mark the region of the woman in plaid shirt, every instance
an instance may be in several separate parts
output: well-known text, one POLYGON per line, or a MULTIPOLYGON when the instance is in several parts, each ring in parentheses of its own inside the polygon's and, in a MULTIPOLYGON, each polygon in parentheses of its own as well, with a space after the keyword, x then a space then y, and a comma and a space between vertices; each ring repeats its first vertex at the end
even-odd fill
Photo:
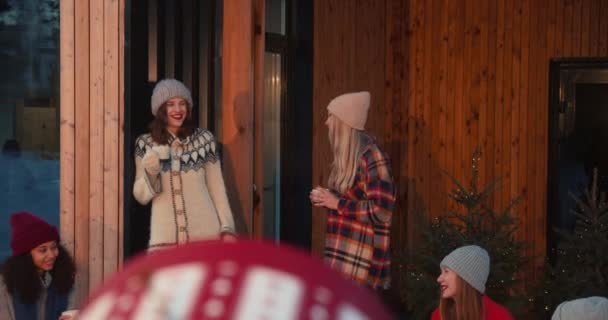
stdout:
POLYGON ((367 91, 341 95, 332 100, 327 107, 329 115, 326 122, 329 132, 329 139, 334 157, 328 182, 329 188, 318 187, 311 191, 310 198, 313 205, 330 209, 328 215, 324 255, 327 263, 334 269, 357 282, 375 289, 388 289, 390 285, 390 229, 395 200, 395 189, 388 157, 378 146, 373 138, 364 131, 365 124, 370 103, 370 95, 367 91))

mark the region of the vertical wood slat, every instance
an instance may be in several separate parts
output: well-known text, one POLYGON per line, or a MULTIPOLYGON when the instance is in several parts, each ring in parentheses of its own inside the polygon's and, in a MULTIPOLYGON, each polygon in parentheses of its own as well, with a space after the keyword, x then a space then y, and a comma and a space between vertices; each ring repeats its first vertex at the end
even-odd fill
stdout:
MULTIPOLYGON (((462 68, 460 68, 462 56, 462 34, 461 13, 463 8, 457 1, 449 1, 448 6, 448 64, 447 68, 448 70, 447 105, 446 118, 450 121, 450 125, 446 124, 446 131, 448 135, 446 153, 450 156, 446 163, 444 169, 451 174, 455 174, 456 162, 455 160, 459 147, 456 136, 457 124, 461 118, 459 110, 457 109, 459 98, 459 86, 458 82, 462 80, 462 68)), ((453 185, 450 179, 445 179, 444 190, 451 190, 453 185)), ((451 201, 447 201, 446 208, 454 208, 454 203, 451 201)))
MULTIPOLYGON (((466 45, 465 39, 466 29, 466 24, 462 22, 466 20, 466 4, 460 5, 456 2, 454 3, 456 10, 454 18, 454 22, 457 26, 455 39, 456 45, 456 56, 455 67, 456 71, 455 84, 454 109, 455 118, 454 119, 454 129, 453 133, 454 139, 453 147, 454 152, 453 154, 454 158, 453 165, 450 166, 451 170, 451 175, 456 178, 462 180, 461 172, 462 172, 462 161, 464 155, 463 152, 462 142, 464 137, 464 104, 463 97, 466 91, 465 82, 465 65, 466 53, 465 49, 466 45)), ((455 203, 450 202, 455 210, 455 203)), ((455 187, 450 184, 450 188, 455 187)))
MULTIPOLYGON (((88 206, 89 218, 89 253, 104 252, 104 239, 103 235, 104 223, 104 123, 103 123, 105 103, 104 98, 104 12, 103 0, 89 0, 90 31, 89 47, 90 67, 89 79, 84 85, 90 86, 89 113, 89 162, 89 179, 88 194, 89 202, 88 206)), ((103 280, 103 256, 95 254, 89 254, 89 285, 91 289, 96 286, 103 280)))
POLYGON ((125 63, 124 59, 125 55, 125 35, 126 31, 125 24, 125 0, 119 0, 118 19, 119 24, 118 29, 118 36, 119 54, 118 59, 119 63, 118 78, 118 101, 119 109, 118 113, 119 121, 118 127, 119 141, 118 160, 119 158, 118 181, 118 225, 118 253, 117 262, 119 267, 123 264, 124 250, 124 161, 125 157, 124 150, 124 128, 125 118, 124 120, 125 110, 125 63))
POLYGON ((478 35, 476 40, 477 44, 476 46, 479 53, 479 65, 475 76, 478 83, 478 94, 476 97, 475 109, 472 115, 473 118, 477 117, 478 121, 478 130, 473 132, 473 137, 477 136, 477 141, 472 141, 476 144, 472 146, 474 148, 478 146, 483 150, 483 157, 484 161, 479 169, 479 182, 481 186, 486 185, 488 173, 486 169, 489 165, 486 158, 489 153, 488 149, 491 137, 487 129, 493 127, 489 125, 488 116, 490 108, 487 104, 488 94, 488 35, 490 31, 489 20, 489 2, 482 2, 478 7, 478 24, 476 28, 478 35))
POLYGON ((119 228, 119 185, 122 181, 119 177, 119 150, 115 150, 119 145, 119 108, 122 98, 119 94, 119 87, 122 74, 119 69, 120 39, 119 30, 119 1, 104 1, 104 34, 103 45, 104 103, 103 125, 104 129, 103 176, 103 197, 104 201, 103 230, 103 273, 105 277, 115 272, 118 268, 119 238, 118 234, 119 228))
POLYGON ((388 146, 387 151, 390 156, 394 175, 397 185, 397 201, 395 214, 393 218, 393 227, 392 231, 395 236, 394 241, 399 244, 406 243, 409 223, 407 213, 407 181, 406 176, 408 171, 407 148, 400 148, 408 142, 407 115, 402 112, 398 106, 407 105, 407 91, 409 68, 408 42, 409 20, 402 17, 407 17, 407 6, 402 2, 387 1, 385 5, 386 15, 385 62, 385 73, 387 85, 385 91, 386 117, 384 118, 385 136, 388 146))
POLYGON ((600 7, 601 3, 593 0, 588 1, 589 13, 589 29, 588 38, 589 52, 589 56, 594 57, 599 56, 599 43, 598 43, 600 20, 600 7))
MULTIPOLYGON (((451 71, 448 64, 449 50, 449 0, 441 0, 438 5, 435 11, 440 13, 436 15, 441 21, 439 29, 440 34, 438 36, 440 40, 439 71, 439 83, 438 85, 439 107, 439 144, 435 158, 439 164, 433 168, 434 174, 431 178, 436 183, 431 192, 435 192, 435 190, 442 190, 449 179, 446 180, 441 170, 447 168, 448 158, 448 145, 449 137, 448 124, 453 120, 453 114, 449 105, 448 88, 451 84, 447 81, 451 71)), ((447 197, 437 201, 440 210, 446 207, 447 197)))
POLYGON ((572 3, 573 7, 572 24, 572 56, 577 56, 575 57, 581 56, 581 29, 582 23, 581 19, 582 13, 582 0, 573 0, 572 3))
MULTIPOLYGON (((506 199, 508 201, 518 195, 518 173, 517 168, 518 164, 521 160, 519 137, 519 119, 520 103, 519 99, 520 95, 521 54, 522 12, 523 1, 518 1, 514 3, 513 14, 513 33, 511 34, 512 42, 512 57, 510 91, 511 95, 510 108, 508 114, 507 126, 510 131, 508 135, 510 147, 509 160, 508 188, 509 192, 506 199)), ((521 205, 514 209, 517 215, 521 213, 521 205)), ((521 239, 521 233, 519 233, 517 238, 521 239)))
MULTIPOLYGON (((505 69, 505 62, 507 58, 505 46, 507 37, 506 11, 508 0, 499 0, 497 7, 497 15, 496 19, 497 31, 497 35, 495 47, 496 49, 496 58, 495 93, 494 116, 493 123, 495 127, 495 132, 494 147, 488 151, 494 151, 493 160, 489 165, 493 168, 495 179, 503 179, 504 155, 505 150, 502 142, 504 139, 503 125, 504 126, 503 114, 506 106, 505 101, 506 90, 504 86, 504 78, 509 69, 505 69)), ((494 195, 493 199, 494 207, 498 207, 502 206, 501 193, 499 192, 494 195)), ((503 181, 500 185, 504 185, 503 181)))
POLYGON ((573 25, 574 17, 574 6, 573 1, 564 1, 564 9, 563 13, 564 19, 563 30, 564 30, 562 35, 564 40, 563 46, 564 50, 563 55, 566 57, 572 57, 574 51, 573 47, 574 47, 573 43, 574 39, 573 31, 574 27, 573 25))
POLYGON ((254 182, 257 187, 256 193, 259 197, 259 203, 254 207, 253 214, 253 236, 257 239, 263 238, 264 232, 263 227, 264 197, 262 196, 264 184, 264 147, 264 121, 260 120, 264 118, 264 75, 265 63, 264 59, 265 53, 265 0, 254 0, 254 22, 255 26, 254 41, 254 116, 256 123, 254 130, 254 182))
POLYGON ((600 25, 599 40, 595 40, 599 42, 599 55, 604 56, 608 55, 608 19, 604 18, 608 15, 608 3, 604 1, 600 1, 601 6, 599 11, 601 12, 600 17, 600 25))
MULTIPOLYGON (((521 43, 520 45, 521 49, 520 82, 518 91, 520 95, 518 105, 519 110, 517 143, 519 156, 517 158, 517 174, 518 176, 516 193, 513 195, 516 197, 521 195, 524 199, 518 207, 522 223, 523 232, 521 237, 525 240, 530 239, 532 227, 530 224, 528 204, 531 199, 527 191, 527 187, 529 183, 527 179, 530 175, 528 163, 530 163, 527 156, 528 132, 527 117, 528 119, 528 108, 527 108, 529 85, 529 76, 530 70, 529 66, 530 38, 530 2, 534 0, 522 0, 521 43)), ((533 248, 533 245, 528 249, 528 255, 533 248)))
POLYGON ((89 104, 90 100, 89 93, 89 69, 90 65, 89 58, 89 1, 77 1, 75 5, 76 11, 75 42, 76 51, 75 68, 75 89, 76 93, 75 110, 75 147, 76 155, 74 160, 75 180, 75 249, 74 258, 79 271, 76 275, 76 291, 79 296, 77 301, 82 301, 89 290, 89 208, 89 172, 90 168, 89 155, 89 104))
POLYGON ((592 22, 590 19, 591 12, 590 11, 591 0, 581 0, 581 25, 580 38, 581 47, 579 55, 582 56, 590 56, 590 37, 591 31, 590 26, 592 22))
POLYGON ((253 132, 252 123, 253 90, 251 81, 253 73, 251 62, 253 30, 253 4, 249 1, 224 1, 223 23, 222 94, 222 123, 223 163, 228 194, 231 199, 232 209, 236 219, 244 224, 239 228, 245 228, 247 232, 251 232, 253 165, 253 132))
POLYGON ((415 48, 415 78, 416 85, 412 90, 414 91, 413 118, 415 125, 415 138, 413 146, 419 152, 413 153, 413 157, 414 169, 412 177, 415 179, 413 191, 416 201, 414 211, 425 205, 425 197, 423 185, 424 174, 423 176, 424 166, 423 167, 424 137, 423 128, 424 124, 422 121, 424 114, 423 98, 424 88, 424 47, 426 20, 428 17, 425 11, 424 2, 417 2, 414 10, 418 21, 418 28, 414 39, 416 43, 415 48))
POLYGON ((466 0, 465 9, 464 58, 464 65, 467 70, 464 74, 464 91, 462 95, 463 128, 461 144, 461 151, 460 166, 457 178, 462 181, 468 181, 471 173, 471 154, 474 149, 477 142, 476 135, 478 131, 479 120, 475 116, 479 91, 477 77, 478 77, 479 55, 477 39, 478 35, 478 5, 472 0, 466 0))
MULTIPOLYGON (((425 207, 430 208, 432 206, 430 201, 432 184, 430 174, 430 169, 432 141, 432 132, 430 128, 432 124, 431 117, 431 99, 433 63, 432 54, 435 50, 422 50, 422 64, 421 68, 423 71, 422 78, 423 84, 419 92, 421 93, 419 111, 419 137, 422 142, 420 152, 421 169, 419 173, 420 181, 420 185, 418 189, 424 199, 425 207)), ((425 30, 422 43, 424 48, 432 48, 433 27, 433 0, 424 1, 424 20, 425 30)))
MULTIPOLYGON (((497 179, 494 168, 496 155, 493 151, 497 143, 497 125, 495 122, 498 103, 496 99, 496 92, 498 68, 497 57, 498 49, 496 43, 498 40, 498 5, 497 1, 490 1, 488 8, 488 17, 487 22, 488 34, 485 43, 487 47, 487 96, 485 102, 485 107, 487 110, 486 120, 487 124, 487 142, 483 152, 485 153, 483 164, 485 168, 486 176, 485 183, 489 183, 497 179)), ((494 207, 494 198, 490 198, 490 205, 494 207)))
POLYGON ((419 44, 417 40, 419 33, 420 23, 416 12, 411 5, 406 11, 408 23, 408 29, 409 39, 407 77, 408 81, 406 101, 406 109, 403 113, 407 123, 407 145, 411 146, 408 151, 405 160, 406 166, 401 165, 405 173, 404 178, 407 182, 407 211, 402 212, 401 216, 406 215, 407 217, 401 221, 407 221, 406 234, 405 239, 409 245, 413 245, 415 237, 415 216, 407 213, 416 211, 418 196, 416 193, 415 162, 415 152, 410 152, 416 148, 414 147, 415 141, 417 124, 415 119, 415 94, 417 85, 416 78, 417 71, 416 66, 416 57, 419 44))
POLYGON ((62 241, 71 254, 74 255, 75 243, 75 216, 75 174, 73 166, 75 157, 75 0, 65 0, 60 2, 60 37, 62 40, 60 43, 60 64, 61 68, 60 79, 60 90, 61 94, 60 105, 60 145, 61 149, 60 156, 60 226, 62 241))

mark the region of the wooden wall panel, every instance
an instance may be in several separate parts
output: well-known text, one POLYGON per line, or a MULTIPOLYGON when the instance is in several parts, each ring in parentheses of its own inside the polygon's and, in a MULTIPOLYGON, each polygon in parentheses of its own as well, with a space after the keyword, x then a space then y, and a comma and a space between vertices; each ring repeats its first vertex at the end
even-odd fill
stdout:
POLYGON ((124 1, 87 0, 83 1, 62 1, 60 9, 61 30, 60 34, 61 66, 61 183, 60 202, 62 239, 74 257, 78 268, 76 279, 77 301, 83 301, 90 291, 108 275, 115 272, 122 260, 122 205, 123 149, 124 71, 124 1))
POLYGON ((231 203, 237 226, 237 230, 241 233, 250 233, 252 229, 253 200, 252 195, 253 171, 253 85, 252 81, 253 77, 253 3, 249 1, 225 1, 223 9, 223 22, 222 93, 222 119, 221 134, 223 145, 222 162, 227 189, 229 199, 238 199, 231 203))
MULTIPOLYGON (((369 117, 370 129, 391 156, 398 188, 398 200, 393 229, 394 247, 411 246, 415 229, 412 217, 416 209, 423 208, 433 217, 455 205, 446 199, 446 194, 453 186, 439 170, 445 169, 461 181, 468 183, 470 178, 470 154, 477 145, 482 147, 480 182, 481 186, 498 178, 502 179, 502 188, 494 196, 492 203, 495 208, 503 208, 515 197, 522 195, 522 201, 513 211, 522 223, 517 237, 529 242, 529 254, 544 255, 546 248, 546 205, 549 60, 560 57, 608 57, 608 18, 608 3, 600 0, 555 1, 549 0, 459 0, 455 1, 439 0, 385 0, 377 2, 377 9, 370 7, 363 1, 335 0, 316 0, 314 17, 313 150, 313 180, 315 184, 326 182, 330 157, 324 122, 326 105, 331 98, 349 89, 370 90, 374 101, 384 105, 373 105, 369 117), (367 31, 382 32, 376 20, 384 21, 384 45, 377 44, 380 38, 367 36, 367 31), (365 51, 355 54, 359 48, 375 48, 375 53, 365 51), (365 65, 365 77, 358 72, 361 65, 365 65), (365 8, 367 15, 360 15, 360 8, 365 8), (384 59, 376 58, 383 53, 384 59)), ((313 245, 317 253, 323 246, 324 212, 313 209, 313 245)))
MULTIPOLYGON (((104 108, 106 104, 104 100, 104 24, 104 5, 102 1, 90 1, 90 40, 89 47, 101 46, 100 50, 90 50, 90 70, 89 81, 80 85, 90 87, 89 108, 90 119, 89 124, 90 128, 89 137, 89 172, 90 178, 88 191, 89 207, 88 205, 89 220, 89 252, 103 252, 104 248, 104 142, 104 108)), ((89 254, 89 286, 94 287, 103 280, 103 255, 89 254)))
POLYGON ((89 71, 90 67, 89 18, 89 1, 76 1, 76 11, 75 18, 76 24, 75 41, 76 52, 75 67, 76 75, 75 90, 76 94, 75 121, 75 159, 72 167, 75 171, 75 211, 74 215, 75 223, 75 248, 73 254, 79 271, 76 276, 76 291, 80 296, 81 300, 85 297, 89 287, 89 281, 90 271, 89 242, 89 203, 90 173, 89 151, 90 145, 89 117, 90 103, 89 71))

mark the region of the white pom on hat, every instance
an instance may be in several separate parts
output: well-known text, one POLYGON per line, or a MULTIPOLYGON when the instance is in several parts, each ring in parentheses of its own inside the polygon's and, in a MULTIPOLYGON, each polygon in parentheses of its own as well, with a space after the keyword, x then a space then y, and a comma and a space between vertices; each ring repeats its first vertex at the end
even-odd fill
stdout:
POLYGON ((188 106, 191 110, 193 103, 192 97, 189 89, 181 82, 177 80, 173 79, 166 79, 159 81, 155 86, 151 98, 151 110, 153 115, 155 116, 160 106, 170 99, 176 97, 180 97, 184 99, 188 102, 188 106))
POLYGON ((604 297, 594 296, 592 297, 584 298, 563 302, 558 306, 552 316, 551 320, 604 320, 608 319, 608 299, 604 297))
POLYGON ((347 93, 334 98, 327 107, 328 111, 350 127, 359 130, 364 130, 370 104, 370 93, 366 91, 361 92, 347 93))
POLYGON ((442 268, 446 267, 450 269, 460 276, 465 281, 481 293, 485 293, 485 284, 486 284, 490 269, 490 258, 486 250, 476 245, 470 245, 457 248, 449 254, 441 261, 440 266, 442 268))

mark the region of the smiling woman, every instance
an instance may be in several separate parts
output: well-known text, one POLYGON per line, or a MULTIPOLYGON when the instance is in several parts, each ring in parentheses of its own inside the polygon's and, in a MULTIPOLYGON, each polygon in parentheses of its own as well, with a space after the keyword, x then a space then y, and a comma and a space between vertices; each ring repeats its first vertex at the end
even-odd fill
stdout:
POLYGON ((151 133, 142 135, 135 142, 135 153, 136 176, 132 192, 136 200, 142 204, 152 203, 152 212, 150 230, 149 250, 165 247, 172 247, 184 244, 194 240, 211 239, 235 240, 234 220, 227 197, 221 169, 219 153, 214 136, 210 131, 194 127, 192 123, 192 113, 193 101, 189 90, 182 82, 172 79, 165 79, 156 84, 151 99, 151 111, 155 117, 150 126, 151 133))
POLYGON ((490 269, 490 258, 487 250, 475 245, 468 245, 456 249, 446 256, 440 263, 441 273, 437 280, 440 286, 440 306, 432 313, 431 320, 445 320, 449 319, 462 320, 483 320, 487 319, 500 320, 512 320, 513 316, 506 308, 493 301, 485 295, 486 284, 490 269))
MULTIPOLYGON (((0 274, 0 319, 14 320, 27 319, 59 319, 63 312, 74 307, 75 302, 70 295, 74 286, 75 266, 71 257, 61 244, 59 234, 56 228, 34 215, 27 212, 19 212, 11 215, 10 221, 11 229, 11 245, 12 255, 1 265, 0 274)), ((61 320, 67 320, 72 318, 62 316, 61 320)))

